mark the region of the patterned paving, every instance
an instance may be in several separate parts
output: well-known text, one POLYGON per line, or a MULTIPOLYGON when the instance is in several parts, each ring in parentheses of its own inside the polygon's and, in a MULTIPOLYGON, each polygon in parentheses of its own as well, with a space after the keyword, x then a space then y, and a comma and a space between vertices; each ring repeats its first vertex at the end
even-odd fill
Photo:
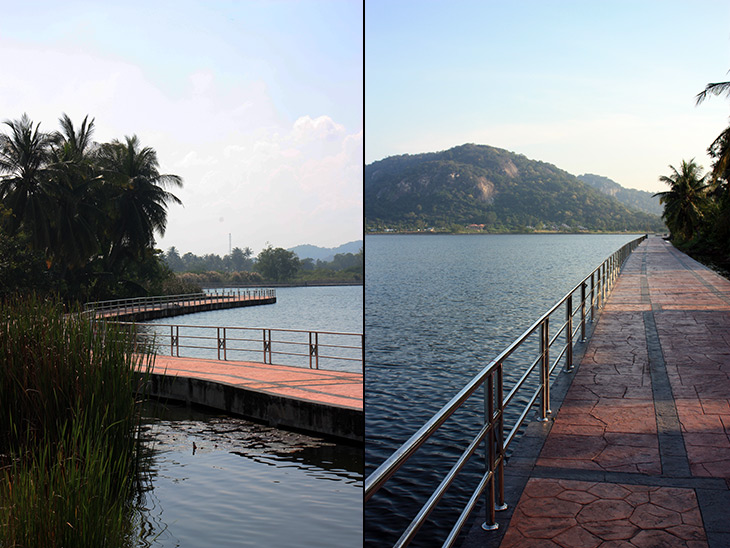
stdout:
POLYGON ((228 384, 252 390, 331 405, 363 409, 363 378, 361 374, 258 363, 211 360, 162 356, 157 356, 153 372, 167 375, 188 377, 228 384))
MULTIPOLYGON (((524 486, 501 543, 503 547, 533 546, 584 547, 606 546, 647 547, 730 547, 730 282, 690 259, 659 238, 653 237, 644 242, 629 258, 606 304, 575 376, 556 416, 538 457, 526 468, 524 486)), ((481 545, 495 545, 486 536, 481 545)))

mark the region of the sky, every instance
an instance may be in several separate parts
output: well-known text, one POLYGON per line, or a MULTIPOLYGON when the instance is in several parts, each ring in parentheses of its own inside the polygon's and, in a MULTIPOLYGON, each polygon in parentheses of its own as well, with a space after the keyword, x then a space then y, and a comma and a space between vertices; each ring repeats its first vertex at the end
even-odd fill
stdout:
POLYGON ((181 252, 228 254, 230 240, 232 247, 250 247, 255 255, 266 246, 289 248, 302 244, 333 247, 362 238, 363 92, 363 0, 253 0, 84 2, 16 1, 0 0, 0 121, 19 119, 24 112, 45 131, 59 130, 58 118, 66 112, 78 127, 86 115, 95 119, 95 141, 106 142, 136 133, 142 144, 157 150, 161 172, 182 176, 185 187, 172 190, 184 204, 169 206, 167 232, 156 240, 160 249, 174 246, 181 252))
POLYGON ((708 171, 711 163, 706 150, 730 121, 730 99, 715 96, 695 107, 695 97, 709 82, 730 81, 730 3, 726 0, 639 0, 623 1, 465 0, 451 1, 419 0, 365 0, 365 163, 396 155, 440 151, 466 143, 484 144, 512 151, 554 165, 574 175, 590 173, 607 177, 626 187, 655 192, 668 189, 658 178, 692 157, 708 171))

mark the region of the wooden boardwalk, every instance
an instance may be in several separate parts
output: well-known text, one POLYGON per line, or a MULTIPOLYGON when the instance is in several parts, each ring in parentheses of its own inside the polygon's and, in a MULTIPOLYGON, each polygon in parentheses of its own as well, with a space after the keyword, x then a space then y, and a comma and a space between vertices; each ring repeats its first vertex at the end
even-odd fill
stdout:
POLYGON ((561 393, 562 402, 553 402, 553 419, 547 423, 532 422, 505 467, 508 510, 498 513, 498 531, 482 532, 483 511, 464 546, 541 547, 657 547, 661 546, 730 547, 730 282, 679 252, 659 237, 650 237, 629 257, 599 320, 579 367, 561 393))
POLYGON ((363 393, 363 374, 248 362, 223 361, 211 359, 158 356, 155 360, 153 371, 152 395, 204 405, 269 423, 274 426, 304 430, 361 443, 364 438, 363 393))

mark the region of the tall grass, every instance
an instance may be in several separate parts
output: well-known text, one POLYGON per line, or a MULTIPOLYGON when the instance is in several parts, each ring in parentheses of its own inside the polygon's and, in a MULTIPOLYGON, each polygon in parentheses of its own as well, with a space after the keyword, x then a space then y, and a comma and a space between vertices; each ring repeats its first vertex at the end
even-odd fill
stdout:
POLYGON ((0 304, 0 547, 61 546, 67 548, 79 546, 99 547, 133 546, 135 533, 133 505, 139 453, 139 416, 135 396, 144 385, 152 355, 136 350, 133 334, 114 325, 94 322, 77 313, 65 314, 60 304, 30 297, 0 304))

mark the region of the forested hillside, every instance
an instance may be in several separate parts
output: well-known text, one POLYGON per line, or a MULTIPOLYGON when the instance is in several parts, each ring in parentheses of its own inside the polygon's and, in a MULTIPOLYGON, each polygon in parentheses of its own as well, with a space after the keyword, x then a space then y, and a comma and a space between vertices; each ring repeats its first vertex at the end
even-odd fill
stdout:
POLYGON ((522 155, 484 145, 466 144, 442 152, 395 156, 369 164, 365 169, 365 207, 366 229, 370 231, 397 230, 441 230, 455 232, 473 230, 494 231, 568 230, 615 231, 660 231, 665 229, 659 217, 642 212, 632 211, 612 197, 595 190, 574 176, 550 164, 529 159, 522 155))
POLYGON ((620 202, 630 208, 635 209, 659 216, 661 216, 663 209, 659 201, 659 197, 655 197, 654 193, 633 189, 623 187, 618 183, 606 177, 592 174, 585 174, 577 176, 580 180, 603 193, 614 197, 620 202))

